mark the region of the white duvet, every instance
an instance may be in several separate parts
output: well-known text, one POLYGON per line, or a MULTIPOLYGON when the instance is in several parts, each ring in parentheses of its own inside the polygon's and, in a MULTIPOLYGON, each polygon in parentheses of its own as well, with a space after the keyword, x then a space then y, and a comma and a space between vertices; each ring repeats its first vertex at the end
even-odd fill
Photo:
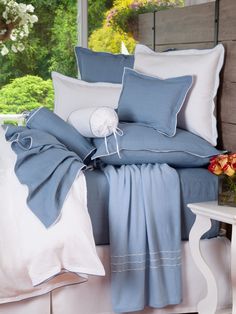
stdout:
POLYGON ((47 230, 26 205, 27 187, 20 184, 14 172, 14 166, 16 157, 14 152, 10 149, 10 144, 5 141, 3 129, 0 126, 0 303, 12 302, 39 295, 65 285, 83 282, 87 280, 88 274, 101 276, 104 275, 104 269, 97 255, 93 237, 91 223, 87 208, 87 196, 85 176, 82 172, 75 181, 65 202, 62 211, 60 219, 55 225, 47 230))

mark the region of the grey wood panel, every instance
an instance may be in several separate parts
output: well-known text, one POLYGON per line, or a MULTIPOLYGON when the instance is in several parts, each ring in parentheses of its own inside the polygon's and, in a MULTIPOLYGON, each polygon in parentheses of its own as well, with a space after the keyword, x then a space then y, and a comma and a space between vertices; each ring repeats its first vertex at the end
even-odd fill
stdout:
MULTIPOLYGON (((161 45, 165 45, 183 43, 199 43, 212 41, 214 37, 214 26, 215 2, 181 8, 177 8, 156 12, 156 44, 161 45)), ((220 0, 219 32, 219 40, 221 41, 236 40, 236 0, 220 0)), ((150 13, 139 15, 139 41, 145 44, 152 45, 153 39, 153 14, 150 13)))
POLYGON ((221 41, 232 40, 236 40, 236 1, 234 0, 220 0, 220 13, 219 34, 219 40, 221 41))
POLYGON ((139 15, 138 24, 138 41, 141 43, 151 47, 153 46, 153 33, 154 35, 153 26, 153 13, 145 13, 147 14, 143 14, 139 15))
POLYGON ((188 43, 177 44, 161 45, 156 45, 156 51, 161 52, 168 50, 166 49, 170 49, 174 48, 179 50, 184 49, 202 49, 213 48, 214 46, 214 42, 212 41, 213 42, 195 43, 190 44, 188 43))
POLYGON ((232 152, 236 152, 236 124, 222 123, 221 129, 222 147, 232 152))
POLYGON ((189 43, 208 42, 214 40, 214 2, 194 6, 179 8, 170 9, 162 11, 156 13, 156 44, 164 44, 185 43, 189 43))
MULTIPOLYGON (((223 74, 223 79, 226 80, 233 82, 236 82, 236 41, 224 41, 222 42, 224 46, 226 51, 225 56, 225 63, 223 71, 224 75, 223 74)), ((235 14, 235 18, 236 20, 236 16, 235 14)), ((235 31, 236 33, 236 28, 235 31)))
MULTIPOLYGON (((201 49, 213 47, 214 31, 214 10, 215 2, 184 8, 177 8, 159 12, 156 13, 156 51, 163 51, 169 48, 184 49, 196 48, 201 49)), ((224 67, 221 73, 221 85, 218 94, 218 117, 219 143, 220 147, 232 151, 236 151, 236 0, 220 0, 219 40, 222 42, 226 50, 224 67)), ((152 46, 153 37, 153 32, 152 28, 153 22, 153 14, 146 14, 143 21, 139 20, 139 31, 143 35, 139 37, 140 42, 152 46), (142 23, 145 23, 146 27, 142 30, 142 23)))
MULTIPOLYGON (((219 109, 220 120, 225 123, 235 123, 236 125, 236 83, 228 82, 227 81, 222 84, 222 89, 220 93, 220 96, 218 101, 219 109)), ((236 139, 235 137, 235 141, 236 143, 236 139)))

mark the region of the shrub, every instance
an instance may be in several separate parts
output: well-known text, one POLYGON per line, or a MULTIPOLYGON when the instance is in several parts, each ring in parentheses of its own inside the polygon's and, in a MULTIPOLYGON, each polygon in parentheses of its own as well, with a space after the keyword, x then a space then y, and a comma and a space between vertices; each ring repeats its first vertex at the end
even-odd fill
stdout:
POLYGON ((112 1, 96 0, 88 0, 88 30, 89 36, 91 35, 93 31, 97 29, 102 27, 106 12, 106 11, 112 7, 112 1))
POLYGON ((53 109, 54 101, 54 95, 53 88, 51 79, 44 81, 41 77, 27 75, 23 77, 15 79, 10 83, 6 85, 1 89, 0 96, 0 112, 6 114, 21 113, 24 111, 31 110, 41 106, 45 106, 49 109, 53 109))
POLYGON ((22 0, 26 4, 32 4, 35 8, 35 14, 38 16, 39 20, 34 26, 30 33, 28 38, 25 39, 24 44, 26 48, 22 53, 12 54, 7 55, 2 58, 0 56, 0 88, 11 81, 13 79, 27 75, 36 75, 41 77, 44 79, 49 79, 51 68, 60 71, 69 76, 77 75, 73 46, 77 41, 77 0, 22 0))
POLYGON ((18 126, 18 122, 13 120, 5 120, 4 122, 3 120, 3 125, 11 125, 18 126))
POLYGON ((115 29, 120 29, 126 32, 130 32, 130 29, 135 22, 138 15, 142 13, 152 12, 156 10, 160 11, 171 7, 178 6, 182 6, 184 2, 183 0, 125 0, 115 0, 113 8, 107 12, 106 18, 106 22, 107 26, 111 26, 115 29))
POLYGON ((89 47, 96 51, 103 51, 115 53, 119 53, 121 49, 121 42, 123 41, 128 49, 130 53, 132 53, 136 44, 135 38, 137 29, 136 26, 137 18, 138 14, 149 12, 152 12, 156 10, 163 10, 171 7, 178 6, 182 6, 184 1, 182 0, 116 0, 113 2, 113 6, 107 13, 103 25, 100 29, 95 30, 91 35, 89 39, 89 47))
POLYGON ((92 50, 97 51, 102 51, 114 53, 120 53, 121 49, 121 43, 124 42, 124 43, 131 54, 134 50, 136 43, 136 42, 133 37, 126 33, 121 31, 117 31, 112 28, 105 25, 103 27, 93 32, 89 39, 89 46, 92 50))
POLYGON ((64 74, 76 77, 77 75, 77 69, 75 56, 74 51, 74 47, 78 44, 77 27, 77 1, 71 1, 73 2, 70 6, 60 5, 58 7, 55 11, 54 23, 51 29, 51 45, 52 43, 51 52, 51 57, 48 62, 49 66, 49 72, 54 71, 60 72, 64 74))

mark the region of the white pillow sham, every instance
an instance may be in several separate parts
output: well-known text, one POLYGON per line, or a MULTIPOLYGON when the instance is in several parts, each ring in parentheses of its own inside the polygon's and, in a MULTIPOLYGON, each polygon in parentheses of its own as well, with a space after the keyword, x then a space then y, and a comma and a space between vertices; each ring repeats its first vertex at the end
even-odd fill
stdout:
POLYGON ((189 94, 181 110, 178 115, 178 127, 185 129, 203 138, 215 146, 217 143, 217 132, 215 112, 215 106, 214 99, 216 95, 219 84, 219 74, 223 65, 224 57, 224 48, 222 44, 218 44, 215 48, 202 50, 195 49, 171 51, 162 53, 155 52, 143 45, 136 45, 134 69, 142 73, 149 75, 157 76, 165 79, 168 78, 187 75, 193 75, 194 80, 192 89, 189 94))
POLYGON ((96 107, 106 107, 117 108, 120 94, 121 92, 121 84, 103 83, 90 83, 77 79, 68 77, 56 72, 52 72, 52 78, 54 87, 55 99, 54 112, 62 118, 62 119, 67 120, 70 114, 74 111, 81 108, 96 107))
POLYGON ((88 108, 82 108, 75 111, 71 113, 68 119, 68 123, 75 127, 79 133, 86 137, 92 137, 90 138, 101 137, 106 137, 110 135, 115 132, 118 126, 118 116, 114 109, 107 107, 90 107, 88 108))

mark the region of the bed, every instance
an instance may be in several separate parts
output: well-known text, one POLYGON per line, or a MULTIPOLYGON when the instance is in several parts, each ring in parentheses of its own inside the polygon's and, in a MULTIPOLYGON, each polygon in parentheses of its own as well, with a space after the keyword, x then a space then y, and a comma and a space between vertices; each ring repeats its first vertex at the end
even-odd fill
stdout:
MULTIPOLYGON (((139 36, 140 42, 158 50, 164 50, 168 48, 210 48, 214 46, 214 35, 226 48, 226 60, 222 76, 222 81, 218 97, 218 127, 220 138, 219 147, 232 151, 236 149, 234 140, 236 133, 236 118, 234 112, 233 101, 235 97, 235 35, 233 31, 235 22, 236 6, 234 0, 220 0, 218 27, 214 28, 215 13, 218 18, 215 2, 206 4, 160 12, 154 14, 145 14, 139 17, 139 36), (190 33, 179 31, 184 29, 190 29, 190 33), (167 26, 174 32, 166 32, 167 26), (189 17, 183 20, 181 16, 189 17), (194 43, 191 38, 195 38, 194 43)), ((106 270, 106 277, 91 277, 88 282, 80 285, 73 285, 55 289, 43 295, 39 295, 29 299, 0 305, 0 314, 34 313, 47 314, 75 313, 96 314, 114 313, 112 309, 110 289, 109 238, 109 231, 107 215, 108 207, 108 193, 107 182, 103 173, 99 170, 93 171, 86 170, 86 178, 88 193, 94 195, 96 198, 88 198, 88 207, 93 227, 93 231, 97 247, 97 252, 106 270)), ((153 309, 149 308, 135 313, 151 313, 155 314, 174 313, 187 313, 196 312, 197 304, 203 297, 206 291, 206 284, 201 274, 196 268, 191 257, 188 242, 189 231, 194 221, 194 217, 187 208, 188 203, 198 201, 205 201, 209 192, 208 187, 214 186, 212 194, 216 193, 217 187, 216 178, 211 176, 206 169, 187 168, 177 170, 181 179, 182 195, 181 213, 182 217, 182 260, 183 300, 181 304, 160 309, 153 309), (193 193, 191 186, 197 187, 199 194, 193 193), (206 182, 206 176, 210 178, 206 182)), ((219 291, 219 300, 218 309, 229 308, 231 304, 230 275, 230 244, 228 238, 215 236, 219 233, 219 225, 213 222, 213 227, 205 239, 201 240, 201 245, 206 257, 207 262, 212 264, 212 270, 216 274, 219 291)))

